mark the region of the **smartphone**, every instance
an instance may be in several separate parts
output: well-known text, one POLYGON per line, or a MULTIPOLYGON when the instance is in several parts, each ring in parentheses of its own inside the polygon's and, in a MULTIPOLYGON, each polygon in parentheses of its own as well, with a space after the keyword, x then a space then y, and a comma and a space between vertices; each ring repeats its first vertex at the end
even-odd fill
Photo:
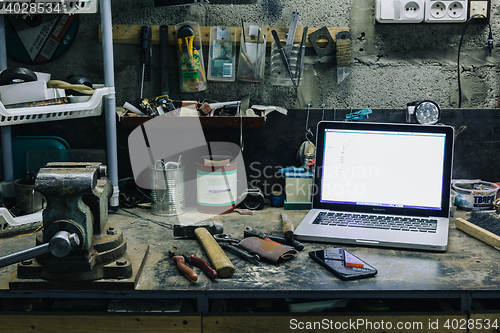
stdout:
POLYGON ((351 253, 342 248, 332 248, 323 250, 309 252, 309 256, 342 280, 350 280, 369 277, 373 276, 377 274, 377 270, 360 259, 351 253))

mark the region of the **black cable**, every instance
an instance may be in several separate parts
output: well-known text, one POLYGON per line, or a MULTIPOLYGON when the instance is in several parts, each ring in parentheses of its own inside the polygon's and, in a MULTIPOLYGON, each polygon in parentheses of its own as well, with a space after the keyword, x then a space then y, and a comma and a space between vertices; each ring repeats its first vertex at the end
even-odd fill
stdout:
POLYGON ((488 45, 489 53, 491 54, 493 47, 493 43, 492 30, 491 25, 487 17, 481 14, 476 14, 472 16, 467 20, 463 29, 459 44, 458 52, 457 67, 458 85, 458 89, 459 99, 458 108, 461 108, 462 98, 461 88, 460 73, 460 54, 462 42, 467 28, 472 19, 477 18, 475 17, 482 16, 487 21, 489 28, 488 45))

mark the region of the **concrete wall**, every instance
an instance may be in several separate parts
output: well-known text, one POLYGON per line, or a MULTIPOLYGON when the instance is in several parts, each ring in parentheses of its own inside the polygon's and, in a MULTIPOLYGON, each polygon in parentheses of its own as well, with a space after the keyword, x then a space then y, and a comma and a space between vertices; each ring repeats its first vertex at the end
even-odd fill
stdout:
MULTIPOLYGON (((208 99, 222 101, 238 99, 245 95, 250 95, 251 103, 278 105, 290 108, 304 107, 311 102, 315 108, 324 104, 329 108, 404 108, 407 102, 428 99, 438 102, 442 108, 457 107, 457 51, 463 24, 374 24, 375 0, 258 0, 253 4, 221 5, 202 5, 154 8, 151 0, 112 0, 113 24, 159 25, 164 24, 172 25, 186 21, 197 21, 203 26, 225 25, 230 26, 239 26, 242 18, 246 21, 274 27, 288 27, 292 10, 300 10, 300 24, 312 27, 347 27, 351 30, 352 48, 352 63, 350 75, 338 86, 336 82, 336 66, 333 58, 318 59, 313 48, 308 50, 304 75, 298 93, 293 87, 273 87, 268 80, 262 83, 249 83, 243 82, 225 83, 209 81, 207 91, 199 93, 181 94, 179 90, 176 52, 172 47, 170 57, 171 69, 170 96, 175 99, 208 99)), ((490 56, 487 49, 488 25, 470 25, 465 35, 461 54, 463 95, 462 108, 495 108, 500 94, 499 72, 500 68, 500 5, 498 1, 493 1, 491 16, 495 48, 490 56)), ((30 68, 52 73, 54 78, 61 78, 71 74, 83 75, 98 83, 103 81, 101 45, 97 41, 97 28, 100 21, 100 14, 80 15, 80 25, 78 37, 69 51, 55 62, 30 68)), ((114 45, 117 104, 136 101, 139 96, 140 78, 139 45, 114 45)), ((155 96, 159 94, 159 50, 156 45, 153 49, 153 81, 145 86, 145 96, 155 96)), ((8 60, 8 67, 24 65, 8 60)), ((266 77, 269 73, 269 58, 266 64, 266 77)))

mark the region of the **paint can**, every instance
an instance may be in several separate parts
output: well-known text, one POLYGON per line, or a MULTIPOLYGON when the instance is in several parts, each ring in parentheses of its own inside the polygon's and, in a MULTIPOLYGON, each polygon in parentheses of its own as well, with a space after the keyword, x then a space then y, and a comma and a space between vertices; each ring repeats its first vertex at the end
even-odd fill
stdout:
POLYGON ((185 211, 184 188, 184 166, 176 162, 169 162, 165 163, 161 160, 159 160, 152 166, 150 166, 152 175, 151 182, 151 213, 156 215, 173 216, 183 214, 185 211))
POLYGON ((231 162, 231 155, 208 155, 202 157, 197 164, 197 210, 202 213, 215 214, 221 214, 233 212, 236 207, 238 197, 237 192, 237 162, 231 162))

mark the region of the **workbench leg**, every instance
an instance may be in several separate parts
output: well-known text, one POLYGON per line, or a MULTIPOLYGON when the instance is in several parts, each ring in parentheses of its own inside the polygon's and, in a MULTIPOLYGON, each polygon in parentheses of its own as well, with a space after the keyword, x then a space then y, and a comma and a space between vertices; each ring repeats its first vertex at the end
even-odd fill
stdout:
POLYGON ((205 293, 201 293, 197 294, 197 312, 201 313, 205 313, 209 311, 209 299, 205 293))
POLYGON ((460 293, 460 311, 464 312, 466 311, 470 311, 472 307, 472 297, 471 293, 465 292, 464 293, 460 293))

